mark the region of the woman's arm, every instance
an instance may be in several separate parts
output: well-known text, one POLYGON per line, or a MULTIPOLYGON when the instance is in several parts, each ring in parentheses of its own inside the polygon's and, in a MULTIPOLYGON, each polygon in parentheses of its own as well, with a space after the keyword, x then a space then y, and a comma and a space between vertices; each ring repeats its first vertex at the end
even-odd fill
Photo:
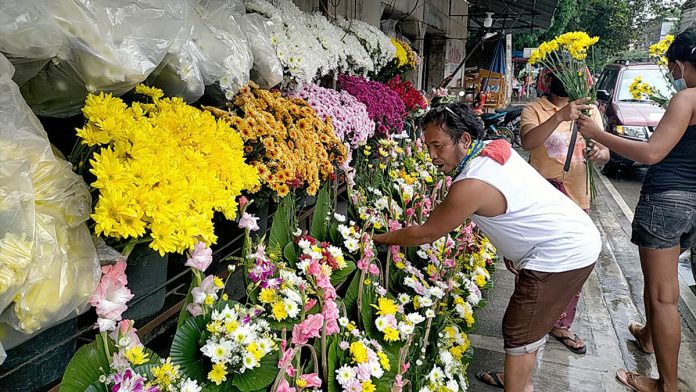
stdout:
POLYGON ((453 184, 450 189, 444 201, 438 205, 424 224, 410 226, 406 228, 373 236, 373 240, 379 244, 410 246, 414 246, 433 242, 449 233, 457 227, 465 222, 467 218, 479 209, 483 200, 490 199, 486 194, 492 191, 499 192, 492 187, 480 180, 467 179, 453 184))
POLYGON ((671 151, 681 138, 692 119, 694 111, 694 99, 696 99, 696 89, 687 89, 676 94, 671 101, 668 108, 653 134, 647 142, 631 140, 617 136, 600 129, 594 121, 586 116, 581 116, 577 122, 579 131, 585 136, 597 141, 618 154, 634 161, 651 165, 658 163, 671 151))
POLYGON ((530 124, 523 125, 520 131, 521 142, 522 146, 525 150, 530 151, 543 144, 562 122, 570 121, 578 118, 582 110, 590 110, 593 106, 584 104, 589 98, 583 98, 572 102, 565 106, 544 122, 535 126, 530 124))

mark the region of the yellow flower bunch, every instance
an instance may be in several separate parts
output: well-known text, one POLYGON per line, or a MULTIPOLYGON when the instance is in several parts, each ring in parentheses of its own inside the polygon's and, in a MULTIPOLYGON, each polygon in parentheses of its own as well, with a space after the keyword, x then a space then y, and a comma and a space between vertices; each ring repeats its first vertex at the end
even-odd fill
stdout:
POLYGON ((395 59, 397 60, 397 67, 401 67, 407 65, 409 61, 407 53, 401 41, 394 38, 390 38, 393 46, 395 47, 396 51, 395 59))
POLYGON ((313 109, 303 99, 282 97, 280 93, 262 89, 253 83, 242 89, 233 102, 235 107, 231 108, 229 112, 210 107, 205 108, 218 117, 230 121, 239 131, 244 142, 246 155, 249 160, 258 170, 259 175, 265 185, 282 197, 286 196, 292 188, 299 188, 305 186, 309 195, 315 195, 320 187, 320 182, 334 173, 334 163, 341 163, 345 161, 347 154, 346 148, 334 134, 331 119, 321 120, 313 109))
POLYGON ((670 47, 674 40, 674 35, 667 35, 665 38, 657 43, 650 46, 649 51, 650 56, 655 57, 660 65, 667 65, 667 60, 664 55, 669 47, 670 47))
POLYGON ((649 84, 645 82, 643 82, 641 77, 637 76, 632 82, 629 87, 629 91, 634 99, 642 99, 643 95, 650 95, 655 93, 655 88, 649 84))
POLYGON ((560 60, 560 52, 565 51, 574 59, 578 61, 584 61, 587 57, 587 52, 590 47, 598 42, 599 37, 590 37, 586 32, 569 32, 559 36, 552 40, 544 42, 531 55, 528 62, 532 65, 545 61, 550 56, 555 53, 560 60))
POLYGON ((149 246, 161 254, 191 250, 199 239, 209 245, 216 241, 212 219, 215 212, 222 212, 227 219, 234 219, 237 211, 236 197, 244 190, 258 187, 259 181, 256 169, 245 162, 243 140, 227 121, 216 118, 209 113, 188 105, 180 98, 161 98, 161 90, 140 85, 135 90, 152 98, 153 103, 133 102, 130 106, 109 94, 89 95, 83 110, 87 122, 77 133, 82 143, 81 149, 88 145, 88 152, 95 151, 89 162, 95 179, 91 185, 99 192, 93 215, 96 234, 121 240, 135 239, 149 235, 153 239, 149 246))

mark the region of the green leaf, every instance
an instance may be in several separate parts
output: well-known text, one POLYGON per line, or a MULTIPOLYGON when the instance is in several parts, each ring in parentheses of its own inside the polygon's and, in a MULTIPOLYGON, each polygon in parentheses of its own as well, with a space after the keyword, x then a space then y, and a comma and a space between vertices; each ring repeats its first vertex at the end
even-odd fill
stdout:
POLYGON ((331 202, 328 187, 328 182, 321 189, 317 197, 317 201, 315 205, 310 228, 310 235, 320 241, 325 241, 329 240, 327 222, 327 218, 331 211, 331 202))
MULTIPOLYGON (((110 365, 105 352, 103 340, 99 334, 94 341, 81 347, 72 358, 69 363, 64 374, 60 387, 60 392, 83 392, 87 390, 94 391, 106 391, 106 388, 98 381, 100 376, 110 372, 110 365), (102 385, 101 389, 95 382, 102 385)), ((115 352, 115 347, 109 338, 110 353, 115 352)))
POLYGON ((194 380, 201 382, 207 382, 207 374, 204 363, 204 358, 200 351, 201 344, 201 339, 206 327, 206 317, 191 317, 186 320, 177 330, 172 342, 170 353, 171 358, 174 363, 181 366, 180 371, 186 376, 194 380))
POLYGON ((277 249, 282 250, 290 240, 290 235, 292 204, 292 197, 285 197, 279 204, 275 213, 272 219, 272 223, 269 236, 268 249, 273 250, 277 249))
POLYGON ((332 243, 337 244, 341 243, 341 236, 338 230, 338 225, 340 224, 336 221, 334 221, 330 227, 329 231, 329 235, 332 243))
POLYGON ((327 392, 337 392, 338 390, 336 378, 336 370, 338 367, 338 345, 336 339, 332 339, 332 340, 329 344, 327 351, 327 366, 328 370, 327 379, 327 392))
POLYGON ((356 265, 353 261, 349 260, 345 260, 346 265, 343 269, 334 271, 331 276, 331 282, 333 286, 337 286, 347 280, 350 275, 356 270, 356 265))
POLYGON ((373 329, 372 321, 375 310, 372 306, 375 302, 375 293, 374 286, 370 285, 363 285, 363 293, 361 306, 360 313, 362 320, 363 326, 363 330, 370 336, 373 329))
POLYGON ((283 253, 284 257, 291 267, 294 268, 297 263, 298 259, 298 252, 296 246, 296 245, 293 241, 289 241, 286 245, 283 251, 283 253))
POLYGON ((358 292, 360 281, 360 277, 361 273, 359 272, 354 274, 353 278, 346 292, 344 299, 344 304, 346 308, 347 317, 351 320, 353 320, 357 317, 357 313, 355 310, 357 303, 358 292))
POLYGON ((231 385, 235 387, 242 392, 253 392, 262 389, 264 389, 273 383, 279 371, 278 367, 279 355, 278 351, 275 351, 267 355, 260 360, 260 366, 252 370, 248 370, 242 374, 234 374, 231 378, 231 385))

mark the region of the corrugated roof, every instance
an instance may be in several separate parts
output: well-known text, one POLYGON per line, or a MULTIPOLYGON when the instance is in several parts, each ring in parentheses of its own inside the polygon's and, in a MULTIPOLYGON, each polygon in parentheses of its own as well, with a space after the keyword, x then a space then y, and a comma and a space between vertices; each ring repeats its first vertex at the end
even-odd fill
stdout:
MULTIPOLYGON (((469 8, 470 27, 481 27, 486 16, 485 12, 494 12, 493 19, 494 21, 493 30, 497 30, 504 29, 508 31, 513 31, 522 32, 526 30, 547 29, 550 25, 559 0, 468 0, 470 5, 469 8)), ((464 0, 451 0, 454 1, 466 1, 464 0)))

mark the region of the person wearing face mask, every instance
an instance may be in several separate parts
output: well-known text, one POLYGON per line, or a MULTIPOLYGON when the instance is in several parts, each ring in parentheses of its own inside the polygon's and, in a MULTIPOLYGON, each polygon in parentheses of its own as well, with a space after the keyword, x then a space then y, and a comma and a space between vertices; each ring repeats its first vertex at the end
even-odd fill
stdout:
POLYGON ((668 68, 677 91, 653 134, 646 143, 624 139, 603 131, 589 118, 581 115, 578 121, 579 130, 584 135, 600 142, 619 154, 635 161, 651 165, 645 175, 632 226, 632 242, 639 247, 640 260, 644 277, 644 298, 647 321, 645 326, 635 323, 629 324, 629 331, 642 351, 655 354, 659 375, 658 380, 622 369, 617 372, 617 378, 621 383, 635 391, 653 391, 676 392, 678 379, 677 371, 681 334, 678 307, 679 295, 678 272, 678 258, 681 251, 696 245, 696 88, 696 32, 693 28, 677 35, 666 53, 668 68))
POLYGON ((503 318, 503 338, 506 355, 504 368, 504 390, 513 392, 532 391, 531 377, 537 351, 545 342, 546 336, 567 305, 580 289, 590 274, 601 250, 601 240, 597 229, 590 218, 580 207, 558 191, 535 170, 504 140, 483 141, 484 129, 469 107, 460 102, 433 108, 421 120, 424 139, 433 162, 439 169, 453 177, 453 182, 445 199, 435 209, 424 224, 373 236, 374 241, 379 244, 414 246, 433 242, 451 232, 471 218, 512 265, 517 274, 515 289, 503 318))

